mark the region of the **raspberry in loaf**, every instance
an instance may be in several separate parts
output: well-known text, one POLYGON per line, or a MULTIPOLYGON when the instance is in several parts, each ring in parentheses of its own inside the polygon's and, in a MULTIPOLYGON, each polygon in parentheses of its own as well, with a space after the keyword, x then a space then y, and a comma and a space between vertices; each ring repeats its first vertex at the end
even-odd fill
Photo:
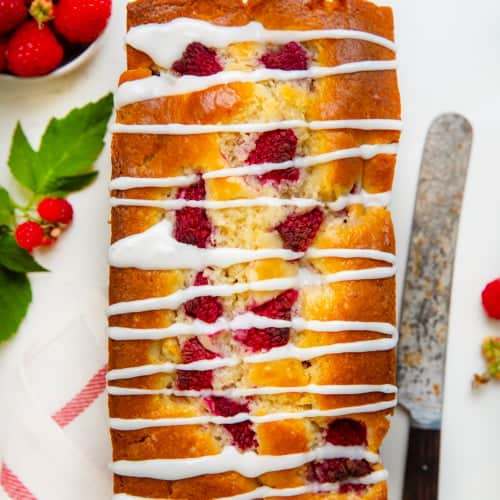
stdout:
POLYGON ((326 498, 330 500, 387 499, 386 475, 378 455, 395 403, 395 342, 394 238, 391 218, 387 208, 401 123, 396 75, 391 11, 363 0, 249 0, 137 0, 128 5, 128 66, 116 96, 118 111, 113 140, 113 196, 109 323, 110 349, 109 388, 116 500, 139 498, 182 499, 326 498))

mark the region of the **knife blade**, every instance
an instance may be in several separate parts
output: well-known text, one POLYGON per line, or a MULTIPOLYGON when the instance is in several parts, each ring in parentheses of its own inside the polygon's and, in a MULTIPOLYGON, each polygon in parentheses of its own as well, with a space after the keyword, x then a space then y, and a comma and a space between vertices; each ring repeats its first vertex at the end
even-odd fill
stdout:
POLYGON ((446 114, 438 117, 430 126, 424 149, 417 192, 400 320, 400 338, 398 348, 398 370, 399 402, 410 413, 411 425, 405 479, 404 500, 437 500, 440 435, 446 348, 449 320, 449 312, 455 253, 463 195, 467 174, 473 137, 471 124, 463 117, 456 114, 446 114))

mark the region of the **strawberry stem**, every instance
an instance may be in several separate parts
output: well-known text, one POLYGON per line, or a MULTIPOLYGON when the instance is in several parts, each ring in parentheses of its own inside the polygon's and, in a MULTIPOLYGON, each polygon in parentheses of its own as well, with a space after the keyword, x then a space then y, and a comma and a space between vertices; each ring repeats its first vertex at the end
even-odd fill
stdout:
POLYGON ((54 8, 52 0, 34 0, 31 5, 29 11, 30 15, 36 20, 40 28, 42 28, 44 24, 54 18, 54 8))

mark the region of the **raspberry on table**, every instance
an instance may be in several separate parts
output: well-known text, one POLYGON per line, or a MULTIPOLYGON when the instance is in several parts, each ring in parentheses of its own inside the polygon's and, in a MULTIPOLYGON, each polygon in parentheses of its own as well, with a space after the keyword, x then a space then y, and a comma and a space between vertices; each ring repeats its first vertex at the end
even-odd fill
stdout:
POLYGON ((77 44, 88 44, 92 42, 104 31, 111 13, 111 0, 92 0, 88 1, 74 0, 59 0, 56 6, 55 11, 54 25, 57 32, 70 42, 77 44))
POLYGON ((308 67, 308 55, 306 49, 301 45, 296 42, 290 42, 274 51, 268 52, 260 58, 260 62, 267 68, 271 69, 294 70, 306 70, 308 67))
MULTIPOLYGON (((209 245, 212 229, 211 224, 205 209, 187 207, 180 210, 176 211, 174 231, 174 236, 177 241, 196 246, 200 248, 205 248, 209 245)), ((206 196, 204 180, 200 178, 199 182, 180 190, 176 198, 199 201, 204 200, 206 196)))
POLYGON ((26 221, 16 227, 14 235, 17 243, 20 247, 30 252, 35 248, 41 246, 44 240, 45 235, 42 227, 39 223, 32 221, 26 221))
POLYGON ((36 21, 32 20, 25 23, 15 32, 9 41, 7 51, 7 57, 8 69, 13 73, 19 76, 28 77, 40 76, 49 73, 55 69, 61 64, 63 57, 63 49, 54 35, 48 26, 39 27, 36 21))
MULTIPOLYGON (((201 296, 203 297, 198 297, 189 301, 184 304, 184 308, 186 313, 189 317, 199 319, 207 323, 212 323, 216 322, 218 318, 222 316, 223 312, 223 308, 221 302, 217 297, 209 296, 201 296)), ((194 284, 195 286, 208 285, 209 281, 203 274, 201 271, 196 276, 194 284)))
MULTIPOLYGON (((247 158, 247 164, 278 163, 289 161, 295 157, 298 140, 296 135, 292 129, 280 129, 262 133, 257 139, 254 148, 247 158)), ((279 184, 284 181, 295 182, 300 178, 300 169, 292 167, 288 169, 271 171, 257 177, 260 182, 265 183, 270 182, 275 184, 279 184)))
POLYGON ((485 288, 482 293, 482 300, 483 306, 488 316, 493 319, 500 319, 500 278, 489 283, 485 288))
POLYGON ((324 483, 343 481, 350 478, 356 478, 364 476, 371 473, 372 471, 371 465, 365 460, 355 460, 347 458, 336 458, 318 462, 314 462, 309 465, 307 476, 309 481, 324 483))
POLYGON ((188 45, 183 54, 181 59, 173 63, 172 68, 174 71, 182 75, 208 76, 222 71, 223 69, 217 58, 217 54, 215 50, 209 48, 198 42, 193 42, 188 45))
POLYGON ((46 197, 37 205, 37 212, 43 220, 54 223, 69 224, 73 218, 73 207, 66 199, 60 198, 56 198, 46 197))
POLYGON ((282 239, 284 248, 292 250, 296 252, 302 252, 306 251, 314 239, 323 221, 324 217, 323 211, 318 207, 307 213, 289 215, 283 222, 279 224, 276 228, 282 239))
POLYGON ((340 418, 330 423, 327 430, 326 441, 337 446, 367 446, 367 429, 364 422, 355 420, 348 418, 340 418))
POLYGON ((0 0, 0 35, 3 35, 11 31, 19 25, 28 15, 28 9, 25 3, 25 0, 0 0))

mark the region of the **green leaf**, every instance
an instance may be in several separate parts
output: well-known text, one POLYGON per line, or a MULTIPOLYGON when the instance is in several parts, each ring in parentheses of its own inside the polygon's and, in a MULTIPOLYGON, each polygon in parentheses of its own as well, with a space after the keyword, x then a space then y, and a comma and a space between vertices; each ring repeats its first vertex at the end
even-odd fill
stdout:
POLYGON ((98 175, 98 171, 93 171, 88 173, 80 175, 72 176, 61 177, 56 179, 50 184, 49 188, 51 193, 56 193, 64 198, 64 194, 80 190, 86 187, 92 183, 98 175))
POLYGON ((85 107, 73 110, 64 118, 51 120, 43 136, 37 157, 38 179, 37 194, 48 194, 54 191, 51 186, 58 178, 76 176, 87 173, 97 159, 104 146, 104 139, 107 129, 107 125, 113 109, 113 99, 111 93, 96 102, 89 104, 85 107))
POLYGON ((38 264, 31 255, 31 254, 18 246, 13 236, 9 234, 5 234, 0 237, 0 265, 12 271, 21 273, 36 272, 48 271, 38 264))
POLYGON ((18 182, 30 190, 35 191, 37 186, 36 163, 36 159, 37 155, 28 141, 20 123, 18 121, 13 136, 8 163, 11 172, 18 182))
POLYGON ((42 138, 39 151, 33 151, 20 125, 15 130, 9 161, 9 165, 13 174, 20 183, 32 190, 36 194, 45 195, 63 191, 68 192, 80 189, 91 182, 92 178, 74 179, 85 174, 90 174, 94 163, 102 150, 108 122, 113 109, 113 101, 112 94, 108 94, 98 101, 73 110, 66 117, 59 119, 53 118, 46 129, 42 138))
POLYGON ((0 226, 4 225, 9 226, 13 224, 14 218, 14 205, 11 199, 7 190, 0 185, 0 226))
POLYGON ((0 266, 0 342, 7 340, 13 336, 17 331, 26 314, 32 299, 31 287, 26 274, 13 272, 0 266))

